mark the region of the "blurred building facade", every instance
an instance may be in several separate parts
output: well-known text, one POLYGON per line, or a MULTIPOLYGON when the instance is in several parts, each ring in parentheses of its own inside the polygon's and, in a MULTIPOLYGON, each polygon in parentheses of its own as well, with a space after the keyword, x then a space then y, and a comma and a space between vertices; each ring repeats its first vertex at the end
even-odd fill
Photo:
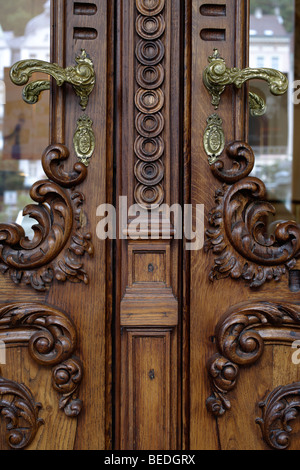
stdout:
MULTIPOLYGON (((0 150, 2 154, 2 160, 14 159, 19 160, 18 165, 20 173, 25 176, 24 186, 28 188, 43 175, 43 172, 39 154, 37 159, 34 141, 39 146, 38 141, 43 139, 43 132, 40 125, 39 133, 40 137, 30 138, 30 135, 33 130, 33 126, 29 124, 33 110, 21 100, 21 89, 11 84, 8 76, 10 68, 13 64, 20 60, 31 59, 37 59, 50 62, 50 10, 51 2, 48 0, 46 2, 42 2, 44 10, 41 14, 31 19, 27 24, 23 36, 15 36, 12 31, 5 31, 5 25, 0 26, 0 127, 0 150), (26 119, 27 114, 31 115, 26 119)), ((39 114, 46 105, 42 103, 33 115, 39 114)), ((41 120, 41 124, 45 121, 44 114, 41 120)))
POLYGON ((263 14, 262 9, 258 8, 250 19, 250 41, 249 62, 250 68, 269 68, 281 71, 288 77, 290 85, 288 94, 281 97, 274 97, 270 92, 267 84, 262 81, 251 82, 251 88, 266 100, 267 108, 265 116, 257 118, 250 117, 250 128, 249 143, 253 147, 256 157, 255 175, 264 181, 268 190, 269 198, 274 204, 278 203, 277 211, 284 217, 286 210, 291 210, 294 142, 294 112, 293 93, 294 71, 294 35, 286 31, 283 18, 281 16, 279 8, 274 9, 273 14, 263 14))

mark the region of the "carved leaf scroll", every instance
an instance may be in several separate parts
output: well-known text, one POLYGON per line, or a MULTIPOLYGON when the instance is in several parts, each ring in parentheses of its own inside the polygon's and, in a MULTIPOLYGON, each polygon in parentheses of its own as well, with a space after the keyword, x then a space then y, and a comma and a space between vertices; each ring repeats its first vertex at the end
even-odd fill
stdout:
POLYGON ((88 283, 88 276, 83 267, 82 257, 86 254, 93 255, 93 246, 91 240, 91 234, 81 225, 82 207, 84 200, 83 194, 74 188, 84 181, 87 175, 87 168, 81 163, 76 163, 71 172, 65 172, 63 162, 69 158, 69 151, 64 145, 56 144, 48 147, 44 153, 42 159, 43 168, 49 180, 39 181, 32 186, 30 193, 31 198, 37 204, 31 204, 25 207, 23 214, 37 221, 37 224, 33 225, 34 237, 30 240, 26 237, 23 228, 16 224, 0 224, 0 269, 2 273, 9 273, 14 282, 18 284, 22 281, 39 291, 44 291, 50 286, 54 279, 61 281, 81 282, 88 283))
POLYGON ((43 366, 48 367, 52 367, 52 382, 53 388, 61 395, 59 407, 64 411, 67 416, 78 416, 82 408, 82 401, 77 398, 76 393, 81 382, 83 374, 83 369, 81 361, 73 355, 77 345, 77 333, 73 322, 62 312, 49 306, 36 303, 31 303, 17 302, 10 304, 5 304, 0 306, 0 339, 5 342, 14 343, 19 343, 22 341, 27 344, 30 355, 34 361, 43 366))
POLYGON ((300 253, 300 226, 292 221, 278 223, 272 235, 266 221, 270 215, 275 215, 275 209, 267 200, 266 188, 263 182, 256 178, 249 176, 254 166, 255 158, 250 146, 242 142, 235 142, 228 145, 226 149, 227 159, 217 161, 211 167, 212 171, 216 178, 223 182, 223 188, 217 190, 215 198, 216 205, 210 213, 209 218, 210 229, 206 231, 205 251, 211 251, 216 255, 215 262, 210 274, 210 280, 225 278, 229 276, 234 279, 243 279, 249 283, 251 287, 259 287, 267 281, 274 279, 278 282, 284 274, 295 266, 296 260, 300 253), (234 162, 229 167, 228 161, 234 162))
POLYGON ((41 425, 44 424, 43 420, 38 417, 41 406, 40 404, 35 402, 31 392, 25 385, 16 383, 0 376, 0 415, 6 420, 6 439, 8 446, 15 450, 19 450, 24 448, 31 444, 36 435, 37 432, 41 425))
POLYGON ((290 344, 300 337, 300 304, 286 303, 256 302, 251 303, 247 302, 231 308, 218 324, 216 330, 216 340, 219 351, 209 359, 207 363, 208 372, 211 382, 212 394, 207 401, 207 408, 216 416, 221 416, 232 407, 227 394, 234 389, 238 379, 240 367, 253 365, 259 360, 264 351, 265 342, 273 342, 280 344, 290 344))
POLYGON ((270 393, 264 402, 259 405, 262 410, 262 418, 257 418, 256 423, 260 425, 263 437, 265 441, 272 449, 279 450, 285 450, 289 448, 291 443, 291 438, 292 428, 290 424, 293 421, 300 415, 300 383, 297 382, 286 386, 280 386, 270 393))

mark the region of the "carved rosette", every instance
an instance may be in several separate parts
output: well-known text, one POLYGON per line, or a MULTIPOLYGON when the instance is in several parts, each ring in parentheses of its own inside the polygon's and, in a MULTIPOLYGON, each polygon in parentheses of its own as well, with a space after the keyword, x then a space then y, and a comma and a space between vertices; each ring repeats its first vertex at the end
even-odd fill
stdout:
POLYGON ((82 401, 77 398, 76 393, 81 382, 83 374, 83 369, 81 361, 73 354, 77 346, 77 333, 73 322, 62 312, 46 305, 35 303, 16 302, 11 304, 5 304, 0 306, 0 338, 4 343, 9 342, 10 344, 23 342, 28 344, 28 350, 33 360, 39 364, 46 367, 52 367, 52 383, 53 387, 60 395, 59 407, 63 410, 67 416, 73 417, 78 416, 82 408, 82 401))
POLYGON ((48 147, 44 153, 42 159, 43 169, 49 179, 36 182, 31 188, 30 195, 35 204, 28 205, 22 212, 38 222, 32 228, 35 233, 31 241, 27 238, 22 227, 16 224, 0 224, 0 269, 2 273, 8 272, 15 283, 18 284, 22 281, 39 291, 45 291, 52 283, 54 279, 63 282, 67 281, 88 283, 88 276, 83 266, 83 256, 86 254, 93 255, 93 246, 91 242, 91 235, 82 224, 82 207, 85 198, 81 192, 77 191, 76 187, 84 181, 87 175, 87 168, 81 163, 76 163, 70 174, 64 171, 63 162, 69 158, 69 151, 65 146, 57 144, 48 147))
POLYGON ((163 13, 165 5, 165 0, 136 0, 137 17, 136 22, 136 30, 138 37, 136 48, 136 76, 137 90, 135 96, 135 104, 137 111, 135 125, 137 135, 134 148, 137 159, 134 171, 137 182, 134 193, 135 201, 144 208, 158 207, 164 202, 164 191, 162 183, 164 176, 164 166, 162 160, 164 152, 164 141, 162 137, 164 126, 163 108, 165 100, 165 96, 161 87, 164 81, 165 72, 163 62, 165 51, 163 40, 165 29, 165 21, 163 13))
POLYGON ((230 309, 217 325, 215 333, 218 352, 207 361, 207 368, 211 383, 212 394, 207 401, 207 407, 210 412, 219 417, 232 407, 227 394, 234 389, 238 379, 240 367, 253 365, 260 359, 264 351, 265 343, 274 341, 278 344, 290 344, 300 337, 300 305, 288 303, 254 302, 241 304, 230 309))
POLYGON ((205 251, 211 251, 216 255, 215 262, 210 274, 211 280, 229 277, 236 279, 242 279, 249 283, 251 287, 259 287, 268 281, 273 279, 279 281, 286 272, 294 267, 300 251, 300 227, 292 221, 278 223, 271 235, 267 222, 267 218, 276 214, 275 209, 267 200, 266 187, 260 179, 249 176, 254 167, 255 159, 251 146, 242 142, 234 142, 227 146, 225 155, 211 166, 214 176, 223 183, 222 189, 218 189, 215 197, 216 205, 210 213, 209 218, 210 229, 206 231, 205 251))

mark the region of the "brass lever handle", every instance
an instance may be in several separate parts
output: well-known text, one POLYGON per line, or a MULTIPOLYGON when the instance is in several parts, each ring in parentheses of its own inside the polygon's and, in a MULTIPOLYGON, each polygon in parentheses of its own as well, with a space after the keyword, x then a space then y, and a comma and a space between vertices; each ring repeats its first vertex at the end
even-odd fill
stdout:
POLYGON ((39 80, 27 84, 30 78, 34 72, 39 72, 47 74, 51 76, 55 79, 58 86, 62 86, 65 82, 72 85, 77 96, 80 96, 80 105, 84 111, 87 107, 90 95, 95 85, 95 73, 92 60, 88 57, 86 51, 83 49, 81 55, 75 59, 77 64, 73 67, 62 68, 59 65, 33 59, 20 61, 13 65, 10 71, 10 78, 13 83, 19 86, 26 85, 23 90, 23 97, 24 101, 30 104, 35 104, 38 100, 41 92, 50 88, 50 80, 39 80))
MULTIPOLYGON (((220 55, 218 50, 214 48, 214 53, 209 59, 209 64, 204 71, 203 80, 205 85, 212 97, 212 103, 216 110, 218 109, 220 102, 222 93, 225 91, 226 86, 233 85, 240 89, 245 82, 255 79, 260 79, 268 82, 272 94, 277 95, 282 95, 286 93, 288 89, 288 80, 286 76, 277 70, 264 68, 257 69, 247 68, 243 69, 233 68, 227 68, 225 61, 220 55)), ((254 115, 260 115, 264 113, 265 109, 265 105, 263 99, 251 92, 250 97, 250 107, 254 115)))

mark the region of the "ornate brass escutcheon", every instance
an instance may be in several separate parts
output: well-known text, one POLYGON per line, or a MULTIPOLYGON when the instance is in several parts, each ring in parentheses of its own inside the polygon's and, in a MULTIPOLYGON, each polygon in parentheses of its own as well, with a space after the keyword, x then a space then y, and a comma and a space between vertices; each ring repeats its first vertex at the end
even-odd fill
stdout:
MULTIPOLYGON (((204 71, 203 80, 205 85, 212 97, 212 104, 217 110, 220 103, 222 93, 225 91, 227 85, 235 85, 239 90, 245 82, 255 79, 259 79, 268 82, 272 95, 282 95, 286 93, 288 89, 288 80, 286 76, 277 70, 264 68, 255 69, 249 68, 242 69, 234 68, 228 68, 224 60, 217 49, 214 49, 213 55, 209 57, 209 64, 204 71)), ((253 115, 263 115, 266 109, 263 99, 258 96, 254 93, 250 93, 250 108, 253 115)))
POLYGON ((87 115, 84 115, 78 119, 77 124, 77 128, 74 135, 73 142, 76 155, 80 162, 87 166, 89 165, 89 161, 93 154, 95 149, 95 136, 92 128, 93 122, 87 115))
POLYGON ((204 140, 203 138, 204 146, 205 150, 208 156, 209 165, 213 165, 217 160, 224 150, 225 146, 225 137, 222 125, 223 125, 222 119, 215 113, 210 116, 207 120, 207 127, 204 134, 204 140))
POLYGON ((84 111, 88 104, 89 96, 93 90, 95 83, 95 74, 92 60, 89 58, 85 50, 82 50, 81 55, 75 59, 77 65, 73 67, 62 68, 58 64, 54 64, 43 61, 32 59, 20 61, 13 65, 10 71, 10 78, 13 83, 19 86, 26 85, 23 90, 23 100, 30 104, 35 104, 38 100, 41 92, 50 89, 50 80, 40 80, 34 81, 28 84, 30 78, 34 72, 38 72, 47 74, 51 76, 55 79, 58 86, 62 86, 65 82, 72 85, 77 96, 80 96, 80 105, 84 111))

